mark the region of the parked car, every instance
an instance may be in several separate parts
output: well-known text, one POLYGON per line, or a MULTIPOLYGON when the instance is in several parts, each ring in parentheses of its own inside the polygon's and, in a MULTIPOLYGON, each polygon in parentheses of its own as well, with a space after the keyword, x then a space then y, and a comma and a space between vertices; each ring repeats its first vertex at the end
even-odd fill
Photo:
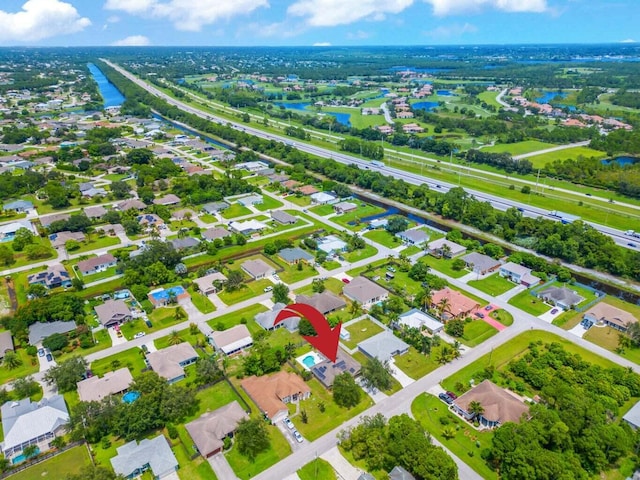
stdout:
POLYGON ((266 292, 270 292, 274 289, 273 288, 272 286, 269 286, 265 287, 263 291, 266 292))
POLYGON ((149 328, 153 327, 152 326, 152 324, 150 320, 146 319, 145 322, 146 326, 149 328))
POLYGON ((280 278, 278 274, 276 273, 275 273, 272 275, 275 280, 280 280, 280 278))
POLYGON ((487 311, 491 311, 493 307, 493 306, 489 304, 490 305, 488 305, 484 308, 486 312, 487 311))
POLYGON ((46 356, 46 360, 49 362, 53 361, 53 357, 51 353, 47 353, 46 356))
POLYGON ((43 357, 45 356, 45 350, 43 348, 39 348, 38 351, 38 356, 43 357))
POLYGON ((295 430, 295 426, 294 425, 288 417, 284 419, 284 421, 285 425, 291 430, 295 430))
POLYGON ((637 244, 632 242, 630 242, 629 241, 628 246, 633 248, 637 248, 637 244))
POLYGON ((144 354, 145 354, 149 353, 148 348, 145 344, 141 345, 140 347, 144 354))
POLYGON ((136 339, 140 338, 145 336, 147 334, 144 332, 139 332, 135 334, 133 338, 136 339))
POLYGON ((554 314, 558 313, 559 309, 557 308, 553 308, 550 313, 553 314, 554 314))
POLYGON ((445 393, 440 393, 438 396, 440 399, 449 405, 450 405, 453 403, 453 399, 448 395, 445 393))
POLYGON ((351 281, 347 278, 342 278, 341 281, 346 284, 349 284, 350 282, 351 281))
POLYGON ((481 319, 482 319, 486 316, 481 312, 476 312, 475 315, 476 316, 481 319))
POLYGON ((294 430, 293 434, 298 443, 302 443, 303 442, 303 438, 301 434, 296 430, 294 430))
POLYGON ((457 395, 454 393, 450 391, 447 391, 446 394, 447 395, 452 399, 454 400, 457 399, 457 395))

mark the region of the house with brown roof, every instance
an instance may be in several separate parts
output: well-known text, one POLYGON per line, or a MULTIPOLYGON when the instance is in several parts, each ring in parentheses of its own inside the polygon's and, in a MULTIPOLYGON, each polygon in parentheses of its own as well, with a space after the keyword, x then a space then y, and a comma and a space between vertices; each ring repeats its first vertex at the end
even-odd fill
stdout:
POLYGON ((445 238, 441 238, 431 242, 427 244, 428 253, 433 256, 438 258, 442 257, 449 258, 453 258, 466 252, 466 247, 465 247, 454 242, 450 241, 445 238))
POLYGON ((304 303, 312 306, 324 315, 341 309, 346 307, 346 301, 342 298, 327 290, 321 293, 317 293, 310 297, 302 294, 296 296, 296 303, 304 303))
POLYGON ((131 209, 142 210, 146 209, 146 204, 138 199, 131 199, 118 203, 115 208, 121 211, 126 211, 131 209))
POLYGON ((109 254, 102 255, 78 262, 76 269, 84 276, 106 271, 107 269, 112 267, 116 265, 117 261, 113 255, 109 254))
POLYGON ((181 199, 177 196, 173 194, 166 194, 165 196, 156 198, 152 201, 156 205, 162 205, 167 206, 172 205, 176 205, 180 203, 181 199))
POLYGON ((305 185, 303 186, 298 188, 296 191, 305 196, 309 196, 320 192, 319 191, 318 189, 311 185, 305 185))
POLYGON ((84 213, 89 219, 93 220, 102 218, 107 212, 107 210, 102 206, 98 205, 98 206, 87 207, 84 209, 84 213))
POLYGON ((626 332, 631 324, 638 322, 638 319, 630 313, 608 304, 604 302, 599 302, 591 308, 584 314, 583 319, 587 320, 595 324, 606 325, 619 331, 626 332))
POLYGON ((186 342, 183 342, 148 354, 146 358, 152 370, 156 372, 159 376, 166 379, 170 383, 174 383, 186 377, 184 367, 195 363, 199 357, 192 345, 186 342))
POLYGON ((478 402, 484 409, 483 413, 479 415, 477 419, 481 425, 487 428, 493 428, 508 422, 513 422, 518 423, 524 415, 528 413, 529 407, 519 397, 507 390, 499 387, 489 380, 485 380, 453 401, 453 410, 468 420, 474 419, 474 414, 471 410, 470 406, 472 402, 478 402))
POLYGON ((281 371, 273 375, 256 377, 256 376, 248 377, 241 382, 241 386, 264 415, 274 424, 283 419, 288 415, 288 409, 287 404, 294 403, 309 398, 311 394, 311 390, 305 382, 296 374, 284 371, 281 371))
POLYGON ((479 308, 479 304, 474 300, 464 295, 460 292, 447 287, 432 293, 431 306, 434 309, 439 311, 441 320, 459 319, 471 315, 472 311, 479 308))
POLYGON ((132 316, 131 312, 127 304, 122 300, 116 300, 110 299, 101 305, 97 305, 94 309, 101 324, 106 328, 108 328, 118 324, 121 324, 127 321, 131 320, 132 316))
POLYGON ((211 335, 211 340, 216 351, 220 351, 229 356, 242 351, 252 346, 253 344, 253 339, 246 325, 240 324, 226 330, 218 331, 214 331, 211 335))
POLYGON ((353 211, 357 209, 357 205, 355 203, 349 202, 340 202, 333 205, 334 210, 338 215, 346 213, 353 211))
POLYGON ((378 284, 362 276, 359 276, 354 278, 347 284, 343 288, 343 294, 352 301, 356 301, 361 304, 364 308, 368 308, 374 304, 385 300, 388 298, 389 292, 378 284))
POLYGON ((99 402, 108 396, 118 394, 125 392, 134 381, 131 373, 128 368, 124 367, 114 371, 108 372, 101 378, 97 376, 90 377, 77 383, 77 388, 80 400, 86 402, 95 401, 99 402))
POLYGON ((218 285, 222 286, 227 279, 225 275, 219 272, 213 272, 202 277, 195 279, 194 282, 197 285, 200 292, 205 295, 215 294, 218 290, 218 285))
POLYGON ((186 424, 185 427, 189 433, 200 454, 206 459, 222 451, 225 437, 232 437, 239 423, 244 419, 249 419, 247 414, 236 400, 222 407, 210 412, 206 412, 197 419, 186 424))

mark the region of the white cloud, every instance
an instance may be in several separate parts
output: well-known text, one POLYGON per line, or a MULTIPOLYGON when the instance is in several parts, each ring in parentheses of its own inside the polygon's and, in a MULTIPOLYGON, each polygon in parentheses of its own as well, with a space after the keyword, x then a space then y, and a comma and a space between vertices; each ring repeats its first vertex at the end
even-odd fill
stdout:
POLYGON ((113 46, 146 46, 150 45, 150 40, 146 36, 140 35, 132 35, 134 36, 129 36, 125 38, 112 43, 113 46))
POLYGON ((192 0, 171 0, 167 1, 153 0, 106 0, 105 9, 112 10, 120 10, 131 14, 154 18, 165 19, 171 21, 177 29, 189 31, 200 31, 204 25, 212 24, 219 20, 227 19, 242 14, 247 14, 260 7, 269 7, 268 0, 200 0, 196 2, 192 0))
POLYGON ((58 0, 28 0, 22 6, 22 10, 14 13, 0 10, 0 43, 19 42, 31 42, 59 35, 78 32, 92 24, 88 18, 81 17, 76 9, 72 4, 58 0))
POLYGON ((312 45, 315 47, 327 47, 331 46, 331 43, 329 42, 317 42, 312 45))
POLYGON ((625 40, 620 41, 620 43, 636 43, 636 40, 629 38, 627 39, 623 39, 625 40))
POLYGON ((107 18, 107 23, 117 23, 121 21, 121 19, 120 17, 116 15, 113 15, 107 18))
POLYGON ((464 25, 456 24, 446 26, 442 25, 432 30, 425 32, 425 35, 433 38, 434 39, 440 39, 460 36, 466 33, 475 33, 478 29, 473 25, 468 23, 462 24, 464 25))
POLYGON ((491 8, 508 12, 526 12, 541 13, 548 10, 547 0, 423 0, 427 3, 431 4, 433 7, 434 14, 441 16, 464 13, 477 12, 487 8, 491 8))
POLYGON ((307 23, 312 26, 331 26, 349 24, 359 20, 370 18, 383 18, 385 13, 399 13, 413 4, 413 0, 359 0, 358 2, 345 0, 299 0, 288 7, 287 12, 294 16, 301 16, 308 17, 307 23))

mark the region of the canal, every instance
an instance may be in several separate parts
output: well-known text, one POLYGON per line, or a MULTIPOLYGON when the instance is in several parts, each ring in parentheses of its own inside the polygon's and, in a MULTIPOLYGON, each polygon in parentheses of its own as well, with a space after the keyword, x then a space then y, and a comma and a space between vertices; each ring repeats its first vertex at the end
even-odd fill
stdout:
POLYGON ((119 106, 125 101, 125 98, 112 82, 111 83, 99 68, 94 63, 89 63, 88 68, 90 72, 97 84, 104 103, 103 104, 103 108, 119 106))

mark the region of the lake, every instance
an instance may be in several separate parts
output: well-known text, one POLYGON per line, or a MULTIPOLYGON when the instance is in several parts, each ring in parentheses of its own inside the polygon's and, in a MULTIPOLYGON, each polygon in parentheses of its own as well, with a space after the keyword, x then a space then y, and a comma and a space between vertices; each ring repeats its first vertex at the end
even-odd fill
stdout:
POLYGON ((449 90, 443 89, 442 90, 438 90, 436 91, 436 95, 441 96, 455 96, 455 94, 449 90))
MULTIPOLYGON (((306 108, 312 104, 308 102, 295 103, 291 102, 274 102, 275 106, 293 110, 301 111, 307 113, 315 113, 311 110, 309 110, 306 108)), ((322 114, 330 115, 334 117, 338 123, 351 128, 350 119, 350 114, 345 113, 331 112, 327 112, 323 111, 322 114)))
POLYGON ((433 110, 439 106, 438 102, 422 101, 424 102, 418 102, 414 103, 411 105, 413 109, 419 109, 428 111, 432 111, 433 110))
POLYGON ((617 163, 622 166, 629 165, 633 164, 639 161, 640 161, 640 158, 627 156, 621 156, 613 159, 606 159, 602 160, 603 165, 604 164, 610 164, 608 163, 613 162, 617 163))
POLYGON ((104 102, 102 107, 111 107, 120 106, 125 101, 125 97, 121 93, 115 86, 114 84, 110 82, 100 69, 92 63, 88 63, 88 68, 98 86, 99 90, 104 102))
POLYGON ((537 103, 545 104, 549 103, 554 99, 558 97, 562 98, 566 98, 569 94, 566 92, 555 91, 557 92, 548 91, 550 92, 546 92, 541 96, 536 98, 537 103))

